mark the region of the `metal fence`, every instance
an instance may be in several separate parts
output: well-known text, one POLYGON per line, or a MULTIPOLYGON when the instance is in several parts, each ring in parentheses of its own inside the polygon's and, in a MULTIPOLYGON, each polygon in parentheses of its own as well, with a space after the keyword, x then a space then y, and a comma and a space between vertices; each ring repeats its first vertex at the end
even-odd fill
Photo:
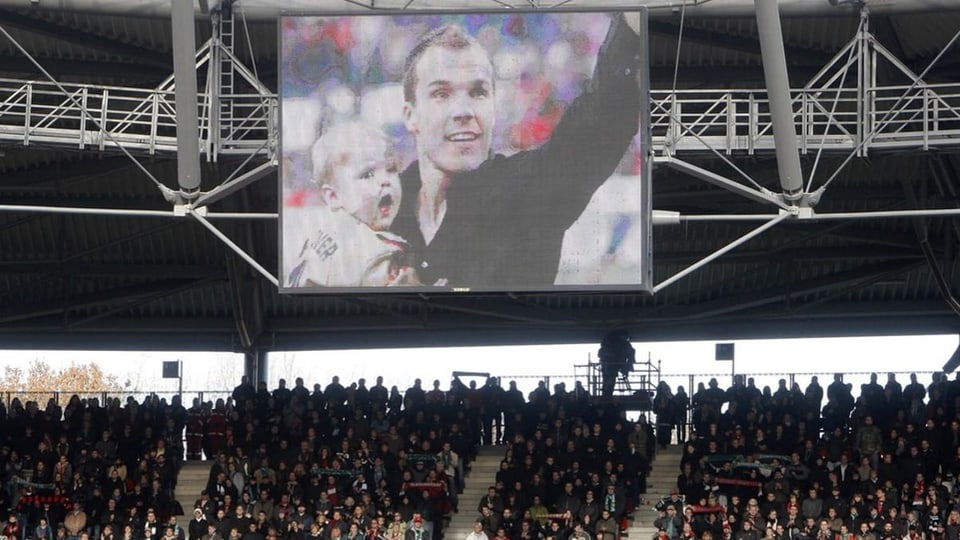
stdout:
MULTIPOLYGON (((172 153, 177 150, 176 119, 173 89, 164 85, 155 89, 68 84, 58 86, 47 82, 0 78, 0 140, 30 145, 53 145, 109 152, 118 145, 138 154, 172 153)), ((828 87, 793 89, 791 94, 801 153, 809 153, 820 150, 851 151, 864 155, 872 149, 923 149, 934 147, 956 147, 960 132, 960 85, 917 83, 910 86, 875 86, 865 89, 828 87)), ((774 151, 772 123, 766 92, 746 89, 655 91, 651 92, 651 126, 654 145, 659 153, 696 152, 753 153, 774 151)), ((198 94, 199 141, 201 152, 210 157, 223 153, 271 155, 276 150, 279 103, 277 95, 258 92, 219 95, 217 99, 232 112, 224 118, 211 114, 219 109, 208 91, 198 94)))
POLYGON ((75 396, 84 401, 89 402, 95 399, 102 407, 108 400, 119 399, 123 406, 129 399, 133 399, 139 403, 144 403, 147 399, 155 396, 169 404, 175 395, 182 395, 182 401, 185 407, 189 407, 195 397, 203 401, 215 402, 219 399, 225 400, 231 396, 232 390, 185 390, 181 393, 176 391, 128 391, 108 390, 86 391, 51 391, 24 389, 0 389, 4 405, 9 409, 14 399, 19 400, 24 405, 29 402, 36 402, 41 409, 45 409, 51 401, 61 407, 65 407, 70 401, 75 396))
MULTIPOLYGON (((141 403, 155 396, 170 403, 173 397, 180 394, 184 406, 189 407, 195 398, 205 402, 215 402, 219 399, 227 400, 231 395, 233 389, 216 389, 173 391, 151 391, 95 390, 75 392, 71 391, 46 391, 26 389, 1 389, 3 402, 8 408, 15 398, 24 404, 32 400, 44 409, 50 401, 64 408, 73 396, 89 401, 95 399, 102 405, 109 399, 119 399, 122 406, 129 398, 141 403)), ((725 389, 732 385, 734 373, 728 372, 698 373, 663 373, 659 366, 649 362, 639 362, 626 381, 618 381, 615 395, 624 396, 639 392, 653 392, 660 382, 666 382, 674 393, 682 386, 690 397, 696 392, 699 385, 709 386, 711 379, 716 379, 720 388, 725 389)), ((497 374, 503 386, 514 380, 525 396, 542 382, 552 394, 558 384, 562 384, 569 393, 579 381, 593 396, 600 396, 599 363, 575 366, 575 372, 570 374, 519 375, 497 374)), ((736 373, 736 377, 752 378, 757 388, 769 387, 771 392, 776 392, 780 380, 784 381, 789 390, 795 382, 803 391, 814 376, 824 389, 834 380, 834 372, 806 372, 772 371, 751 373, 736 373)), ((852 385, 854 396, 859 395, 860 386, 870 381, 871 371, 840 372, 843 381, 852 385)), ((932 379, 933 371, 898 371, 893 373, 897 381, 906 386, 909 382, 911 374, 916 374, 920 383, 927 385, 932 379)), ((879 384, 885 384, 888 372, 879 372, 878 377, 879 384)))
MULTIPOLYGON (((0 78, 0 140, 18 142, 26 146, 62 146, 103 152, 113 150, 118 146, 138 154, 174 153, 177 148, 174 90, 68 84, 58 85, 46 82, 0 78)), ((251 94, 220 96, 231 103, 233 114, 222 122, 218 130, 212 129, 209 112, 212 106, 209 93, 200 93, 198 97, 199 139, 200 151, 209 156, 215 153, 263 154, 268 155, 275 151, 274 141, 278 115, 278 99, 273 95, 251 94)))

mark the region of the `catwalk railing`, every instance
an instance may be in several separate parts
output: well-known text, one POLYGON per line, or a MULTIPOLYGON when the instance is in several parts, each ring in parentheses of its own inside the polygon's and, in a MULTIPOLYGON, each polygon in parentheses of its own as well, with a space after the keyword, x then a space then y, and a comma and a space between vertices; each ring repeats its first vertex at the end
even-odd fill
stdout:
MULTIPOLYGON (((0 79, 0 141, 18 142, 25 146, 50 147, 63 147, 100 152, 116 151, 122 147, 134 154, 171 154, 177 151, 175 98, 173 90, 63 84, 65 93, 54 84, 45 82, 0 79)), ((269 154, 276 151, 278 104, 276 96, 256 94, 220 95, 220 101, 229 100, 233 106, 233 116, 220 121, 219 130, 211 129, 211 100, 209 94, 200 94, 198 143, 203 154, 210 156, 217 154, 269 154)))
MULTIPOLYGON (((878 87, 862 96, 854 89, 805 89, 792 92, 799 146, 802 153, 825 151, 865 154, 875 150, 920 149, 960 145, 960 84, 934 85, 919 85, 878 87)), ((704 91, 653 92, 651 117, 654 146, 658 152, 671 153, 717 151, 728 154, 739 153, 752 154, 774 150, 773 128, 766 93, 746 90, 704 91)))
MULTIPOLYGON (((0 141, 31 146, 65 147, 100 152, 116 151, 120 145, 134 154, 170 154, 176 152, 176 115, 173 90, 63 84, 68 96, 53 83, 0 78, 0 141)), ((960 146, 960 84, 916 84, 908 86, 882 86, 863 93, 856 89, 817 88, 792 91, 800 150, 805 153, 823 151, 865 154, 878 151, 960 146)), ((774 151, 772 124, 765 92, 750 90, 678 90, 651 93, 651 125, 655 151, 660 154, 702 153, 714 150, 726 154, 751 154, 774 151)), ((219 154, 272 155, 277 150, 279 108, 277 95, 249 94, 219 95, 219 104, 229 100, 235 114, 221 119, 219 129, 211 128, 211 94, 203 92, 200 96, 198 144, 206 158, 214 161, 219 154)))

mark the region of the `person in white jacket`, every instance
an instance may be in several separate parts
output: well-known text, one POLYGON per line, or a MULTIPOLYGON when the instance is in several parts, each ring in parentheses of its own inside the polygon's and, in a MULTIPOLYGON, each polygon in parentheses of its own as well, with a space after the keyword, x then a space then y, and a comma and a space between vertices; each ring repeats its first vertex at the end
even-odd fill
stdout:
POLYGON ((473 530, 467 535, 466 540, 489 540, 488 535, 484 532, 482 523, 479 520, 473 523, 473 530))

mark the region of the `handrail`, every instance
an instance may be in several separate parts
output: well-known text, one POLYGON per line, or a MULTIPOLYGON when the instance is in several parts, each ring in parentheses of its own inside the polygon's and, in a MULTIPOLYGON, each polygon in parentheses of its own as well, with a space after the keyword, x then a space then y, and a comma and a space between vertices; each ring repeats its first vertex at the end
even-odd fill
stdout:
MULTIPOLYGON (((82 147, 88 144, 97 144, 102 150, 109 150, 118 143, 135 154, 175 153, 177 144, 176 129, 176 114, 172 90, 72 84, 63 84, 68 96, 52 83, 0 78, 0 140, 19 142, 26 146, 34 145, 82 147)), ((277 146, 269 143, 276 138, 278 104, 276 96, 250 95, 222 96, 232 100, 243 113, 232 119, 233 125, 222 126, 229 136, 221 139, 217 153, 250 153, 251 149, 261 154, 269 154, 277 146)), ((210 103, 205 94, 200 94, 198 112, 201 127, 199 138, 202 148, 207 149, 206 140, 210 137, 209 120, 210 103)))
MULTIPOLYGON (((116 144, 105 139, 105 132, 134 154, 176 153, 176 117, 172 90, 73 84, 62 85, 74 99, 66 98, 57 86, 48 82, 0 78, 0 141, 82 148, 86 144, 97 144, 106 151, 116 144)), ((802 152, 826 151, 867 153, 871 151, 960 146, 960 83, 877 86, 866 92, 872 106, 865 113, 859 105, 864 98, 856 88, 817 87, 791 91, 802 152)), ((773 151, 772 121, 765 91, 747 89, 651 91, 651 127, 655 151, 668 154, 710 151, 751 154, 773 151)), ((210 125, 215 106, 206 93, 199 94, 199 141, 204 154, 243 153, 269 154, 276 149, 279 103, 277 95, 253 92, 217 96, 221 100, 228 100, 239 114, 223 119, 218 131, 210 125)))
POLYGON ((3 404, 8 408, 15 397, 25 404, 28 401, 36 401, 41 408, 45 408, 49 400, 53 399, 56 404, 62 407, 66 406, 71 397, 75 395, 83 399, 97 399, 102 407, 108 398, 120 398, 123 403, 129 397, 133 397, 142 403, 145 398, 155 396, 165 400, 169 403, 174 396, 181 395, 184 407, 189 407, 193 398, 198 398, 202 401, 214 400, 220 398, 228 398, 231 394, 233 389, 200 389, 179 391, 175 390, 152 390, 132 391, 125 389, 94 389, 79 391, 58 391, 43 389, 0 389, 3 404))
MULTIPOLYGON (((65 406, 72 395, 79 395, 82 399, 97 398, 102 405, 108 397, 125 399, 131 396, 142 402, 145 397, 156 396, 170 400, 173 396, 182 395, 184 407, 189 407, 193 398, 199 398, 202 402, 231 397, 232 388, 213 389, 155 390, 99 389, 82 391, 55 391, 39 389, 24 389, 0 388, 0 397, 8 408, 13 397, 35 400, 43 408, 51 397, 59 406, 65 406)), ((638 391, 652 392, 661 381, 667 382, 675 392, 679 384, 692 396, 700 381, 706 384, 711 379, 719 379, 721 388, 728 388, 732 372, 674 373, 664 371, 660 361, 647 356, 646 360, 637 360, 629 378, 630 388, 620 384, 615 388, 614 395, 618 397, 632 396, 638 391)), ((556 383, 563 383, 568 391, 572 391, 577 382, 583 383, 592 397, 600 396, 601 383, 600 364, 588 358, 586 364, 574 364, 574 374, 551 374, 529 375, 494 374, 504 386, 505 381, 536 379, 546 382, 549 390, 556 383)), ((735 375, 744 379, 755 378, 759 389, 776 379, 785 379, 789 388, 795 382, 804 386, 812 376, 818 376, 823 387, 827 387, 835 372, 772 371, 768 372, 739 372, 735 375)), ((881 385, 885 382, 887 373, 892 373, 905 386, 911 374, 915 374, 925 387, 932 375, 941 372, 928 370, 914 371, 879 372, 881 385)), ((878 371, 843 371, 844 381, 863 380, 878 371)))

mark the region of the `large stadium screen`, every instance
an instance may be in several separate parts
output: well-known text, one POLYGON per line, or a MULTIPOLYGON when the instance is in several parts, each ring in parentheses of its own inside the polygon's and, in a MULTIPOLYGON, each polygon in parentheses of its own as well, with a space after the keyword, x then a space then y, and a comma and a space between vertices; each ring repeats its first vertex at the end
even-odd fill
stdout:
POLYGON ((531 292, 536 291, 651 290, 649 119, 645 11, 476 12, 472 13, 405 13, 283 17, 280 22, 281 148, 280 276, 282 292, 463 291, 531 292))

